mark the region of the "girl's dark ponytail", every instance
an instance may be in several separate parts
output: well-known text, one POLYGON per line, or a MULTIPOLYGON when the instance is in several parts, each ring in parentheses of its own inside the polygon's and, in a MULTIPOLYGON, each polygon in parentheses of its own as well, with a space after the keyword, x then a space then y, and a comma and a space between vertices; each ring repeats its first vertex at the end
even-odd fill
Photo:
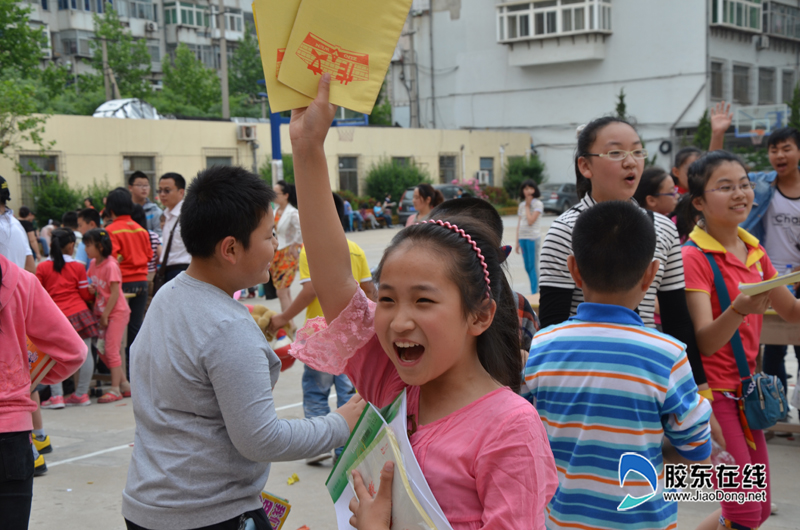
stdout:
POLYGON ((76 241, 75 235, 71 230, 61 229, 55 229, 51 234, 50 256, 53 262, 55 271, 59 273, 62 271, 65 265, 65 261, 62 250, 67 245, 76 241))
POLYGON ((626 124, 635 129, 628 121, 614 116, 607 116, 593 120, 588 124, 580 127, 578 131, 578 136, 576 153, 574 162, 576 177, 576 186, 579 199, 583 199, 587 194, 591 194, 591 180, 584 177, 579 168, 578 160, 589 153, 592 145, 596 139, 599 132, 608 125, 615 123, 621 123, 626 124))

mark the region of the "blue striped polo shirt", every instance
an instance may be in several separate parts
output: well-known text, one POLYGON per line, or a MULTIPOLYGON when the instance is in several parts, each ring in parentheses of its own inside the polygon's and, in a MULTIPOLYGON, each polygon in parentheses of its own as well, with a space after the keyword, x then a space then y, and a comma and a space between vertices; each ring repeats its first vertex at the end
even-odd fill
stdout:
POLYGON ((709 425, 710 404, 698 394, 685 352, 685 345, 667 335, 646 327, 635 312, 620 306, 582 302, 575 316, 563 323, 541 330, 534 338, 525 371, 525 380, 547 431, 559 474, 559 487, 548 506, 547 527, 551 529, 669 530, 677 527, 677 503, 662 500, 663 480, 662 438, 665 434, 681 455, 690 460, 701 461, 709 457, 711 450, 709 425), (640 454, 654 464, 659 480, 657 494, 642 505, 627 511, 616 511, 626 494, 641 497, 653 491, 640 475, 629 475, 622 488, 619 481, 619 465, 622 454, 630 452, 640 454))

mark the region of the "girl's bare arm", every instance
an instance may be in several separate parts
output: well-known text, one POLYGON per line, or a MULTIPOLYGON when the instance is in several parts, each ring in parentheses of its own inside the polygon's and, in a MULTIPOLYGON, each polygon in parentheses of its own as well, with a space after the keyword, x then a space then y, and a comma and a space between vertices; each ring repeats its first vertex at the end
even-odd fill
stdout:
POLYGON ((788 289, 782 287, 778 287, 769 292, 769 298, 772 305, 781 318, 790 323, 800 323, 800 301, 794 297, 788 289))

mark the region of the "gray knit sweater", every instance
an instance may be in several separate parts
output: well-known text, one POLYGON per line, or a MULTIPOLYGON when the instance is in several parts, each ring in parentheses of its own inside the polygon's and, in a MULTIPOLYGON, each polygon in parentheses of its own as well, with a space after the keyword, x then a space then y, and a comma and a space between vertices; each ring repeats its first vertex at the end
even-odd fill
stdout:
POLYGON ((308 420, 282 420, 277 417, 272 392, 280 371, 280 362, 246 308, 217 288, 183 273, 164 286, 154 299, 131 351, 131 380, 136 427, 134 449, 123 496, 122 513, 126 519, 151 530, 181 530, 205 526, 230 519, 261 505, 259 495, 268 478, 269 462, 297 460, 343 445, 349 436, 348 425, 342 416, 336 413, 308 420))

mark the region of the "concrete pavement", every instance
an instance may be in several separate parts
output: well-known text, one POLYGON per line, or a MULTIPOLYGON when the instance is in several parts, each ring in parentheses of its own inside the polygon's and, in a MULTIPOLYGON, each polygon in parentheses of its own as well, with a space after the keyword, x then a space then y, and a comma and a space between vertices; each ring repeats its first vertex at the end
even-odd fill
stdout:
MULTIPOLYGON (((49 470, 45 476, 36 478, 34 484, 34 501, 30 524, 31 529, 96 530, 113 530, 125 528, 120 512, 122 491, 124 487, 134 434, 133 410, 131 399, 111 404, 43 411, 45 427, 52 440, 54 452, 46 456, 49 470)), ((274 463, 266 489, 289 500, 293 507, 284 530, 294 530, 306 524, 312 530, 335 529, 332 503, 324 485, 331 468, 330 459, 320 466, 308 466, 303 461, 274 463), (287 478, 295 472, 301 480, 293 485, 287 485, 287 478)), ((761 530, 800 529, 800 505, 797 501, 800 488, 800 439, 775 438, 769 442, 773 500, 779 507, 779 514, 769 519, 761 530)), ((302 418, 301 363, 296 363, 292 368, 282 373, 274 394, 278 414, 283 418, 302 418)), ((347 235, 364 249, 371 267, 377 266, 384 249, 397 230, 384 229, 347 235)), ((698 504, 682 503, 679 507, 679 528, 693 529, 704 517, 718 507, 712 503, 698 504)), ((519 255, 513 252, 508 261, 509 278, 514 289, 529 294, 528 279, 519 255)), ((505 241, 513 244, 517 217, 505 217, 504 222, 506 228, 505 241)), ((787 371, 797 374, 797 364, 790 354, 787 358, 787 371)), ((268 301, 256 300, 273 309, 279 309, 277 300, 268 301)), ((548 227, 554 217, 546 216, 543 223, 548 227)), ((292 291, 300 291, 296 281, 292 291)), ((301 325, 302 319, 297 317, 296 323, 301 325)), ((797 422, 797 411, 792 415, 797 422)))

